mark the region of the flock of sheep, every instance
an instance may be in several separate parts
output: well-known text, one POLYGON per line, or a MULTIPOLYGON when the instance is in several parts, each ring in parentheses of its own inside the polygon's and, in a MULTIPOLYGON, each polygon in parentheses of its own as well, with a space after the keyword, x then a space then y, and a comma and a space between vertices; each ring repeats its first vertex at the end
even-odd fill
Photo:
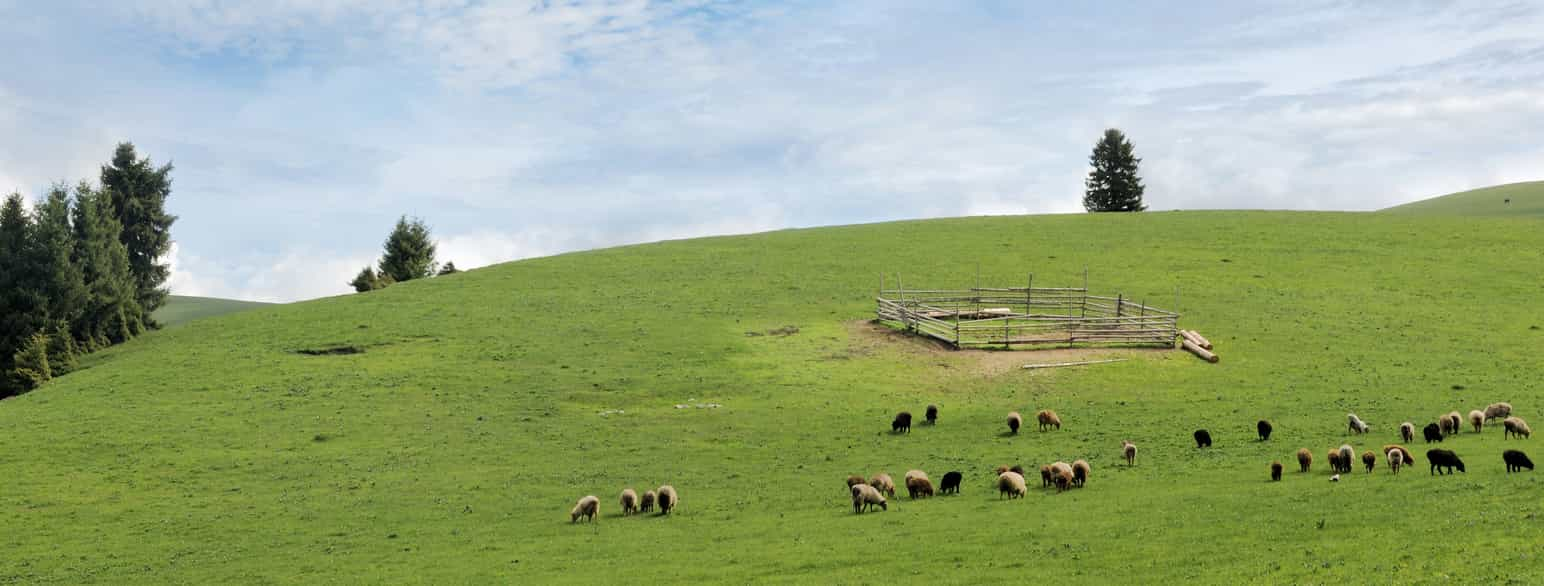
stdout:
MULTIPOLYGON (((647 491, 640 497, 636 491, 631 488, 625 488, 619 496, 620 506, 624 516, 650 512, 657 504, 660 515, 668 515, 680 502, 679 495, 672 485, 662 485, 657 490, 647 491)), ((600 499, 594 495, 588 495, 579 499, 571 511, 571 523, 576 522, 582 518, 589 522, 593 522, 599 517, 600 499)))

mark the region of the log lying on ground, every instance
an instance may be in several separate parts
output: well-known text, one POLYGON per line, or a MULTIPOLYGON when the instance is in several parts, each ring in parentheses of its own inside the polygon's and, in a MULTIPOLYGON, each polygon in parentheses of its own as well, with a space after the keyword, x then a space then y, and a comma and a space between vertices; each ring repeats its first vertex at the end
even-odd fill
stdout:
POLYGON ((1192 330, 1180 330, 1181 336, 1194 343, 1198 346, 1204 349, 1211 350, 1213 347, 1211 343, 1197 332, 1192 330))
POLYGON ((1183 348, 1201 358, 1206 360, 1211 363, 1216 363, 1220 360, 1217 355, 1201 347, 1188 339, 1185 339, 1182 344, 1183 348))
POLYGON ((1041 364, 1028 364, 1023 366, 1024 369, 1033 369, 1077 366, 1125 361, 1127 359, 1121 358, 1116 359, 1094 360, 1089 361, 1069 362, 1041 364))

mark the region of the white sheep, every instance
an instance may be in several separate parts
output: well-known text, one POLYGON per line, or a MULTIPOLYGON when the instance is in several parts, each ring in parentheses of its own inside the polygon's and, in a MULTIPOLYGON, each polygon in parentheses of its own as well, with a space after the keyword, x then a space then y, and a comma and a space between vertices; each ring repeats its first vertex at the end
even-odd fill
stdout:
POLYGON ((1017 473, 1011 471, 1007 471, 1000 474, 997 482, 997 486, 999 490, 1000 498, 1006 494, 1009 499, 1024 497, 1027 493, 1027 488, 1023 476, 1017 473))
POLYGON ((883 510, 887 510, 887 502, 885 498, 878 490, 871 486, 866 484, 859 484, 852 487, 853 499, 853 504, 855 513, 861 513, 872 508, 872 506, 878 505, 883 510))
POLYGON ((1392 474, 1397 475, 1403 463, 1403 454, 1402 450, 1394 449, 1387 452, 1388 465, 1392 474))
POLYGON ((1505 402, 1500 402, 1489 405, 1485 410, 1485 418, 1487 421, 1493 419, 1504 419, 1511 414, 1512 408, 1510 404, 1505 402))
POLYGON ((1468 415, 1468 419, 1471 425, 1473 426, 1475 433, 1480 433, 1482 429, 1485 420, 1483 411, 1478 410, 1471 410, 1468 415))
POLYGON ((620 495, 620 503, 624 516, 628 516, 638 511, 638 502, 639 498, 637 493, 632 488, 625 488, 620 495))
POLYGON ((1525 421, 1519 417, 1514 416, 1510 416, 1503 420, 1504 429, 1504 438, 1511 436, 1515 436, 1519 438, 1527 438, 1531 436, 1531 429, 1525 421))
POLYGON ((668 515, 675 507, 679 505, 679 497, 675 489, 670 485, 663 485, 656 491, 657 495, 657 501, 661 515, 668 515))
POLYGON ((1348 428, 1356 434, 1364 434, 1368 432, 1371 427, 1353 413, 1349 413, 1348 416, 1348 428))
POLYGON ((874 476, 869 484, 871 486, 890 497, 894 497, 895 491, 895 485, 891 477, 885 473, 879 473, 874 476))
POLYGON ((571 511, 571 522, 577 522, 579 518, 583 517, 588 521, 594 521, 599 514, 599 506, 600 502, 599 498, 593 495, 590 495, 580 498, 571 511))

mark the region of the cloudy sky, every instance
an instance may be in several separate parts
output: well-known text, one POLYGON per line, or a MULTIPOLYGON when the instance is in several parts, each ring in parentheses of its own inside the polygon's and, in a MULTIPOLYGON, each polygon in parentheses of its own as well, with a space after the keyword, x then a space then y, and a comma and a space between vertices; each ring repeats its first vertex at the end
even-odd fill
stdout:
POLYGON ((470 2, 462 0, 125 0, 107 3, 0 0, 0 186, 36 197, 52 182, 94 177, 117 141, 130 140, 155 161, 175 163, 173 292, 280 302, 343 293, 347 279, 372 260, 398 214, 422 216, 437 232, 442 257, 464 268, 578 249, 672 238, 920 217, 1079 211, 1087 154, 1104 127, 1122 127, 1138 147, 1152 209, 1240 208, 1366 210, 1476 186, 1544 177, 1544 5, 1519 2, 1215 2, 1147 3, 866 1, 846 2, 470 2))

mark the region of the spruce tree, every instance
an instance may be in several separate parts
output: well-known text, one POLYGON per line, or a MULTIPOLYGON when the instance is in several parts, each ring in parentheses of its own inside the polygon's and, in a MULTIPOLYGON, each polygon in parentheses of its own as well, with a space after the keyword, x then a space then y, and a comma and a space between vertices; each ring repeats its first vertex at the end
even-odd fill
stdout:
POLYGON ((17 376, 15 359, 19 352, 43 326, 46 301, 34 238, 35 227, 25 209, 21 195, 12 193, 0 207, 0 398, 29 390, 17 376))
POLYGON ((1138 174, 1138 166, 1141 160, 1134 155, 1134 147, 1120 130, 1112 128, 1107 130, 1095 146, 1089 160, 1091 168, 1085 181, 1086 192, 1083 202, 1086 210, 1090 212, 1133 212, 1146 210, 1142 197, 1145 189, 1138 174))
POLYGON ((113 214, 121 227, 117 236, 125 247, 131 272, 134 279, 136 304, 142 309, 147 323, 149 314, 164 304, 168 291, 164 286, 169 274, 169 265, 161 260, 170 250, 171 241, 170 228, 177 218, 165 212, 165 202, 171 191, 170 163, 155 168, 148 158, 139 158, 132 143, 124 142, 117 146, 111 163, 101 168, 102 191, 110 198, 113 214))
POLYGON ((48 332, 46 352, 52 378, 61 376, 77 369, 79 350, 75 343, 73 334, 64 321, 58 321, 48 332))
POLYGON ((366 266, 353 280, 347 283, 360 293, 371 291, 380 288, 381 284, 379 278, 371 266, 366 266))
POLYGON ((393 282, 402 282, 434 275, 436 266, 435 259, 436 247, 432 240, 429 228, 419 219, 410 220, 404 215, 399 220, 384 245, 384 253, 379 262, 380 274, 384 277, 390 277, 393 282))
POLYGON ((453 262, 447 262, 440 270, 437 275, 447 275, 454 274, 460 272, 454 264, 453 262))
POLYGON ((121 231, 108 195, 91 189, 90 185, 83 183, 77 188, 73 222, 76 238, 75 260, 82 271, 87 292, 87 299, 81 320, 73 326, 77 339, 84 343, 88 350, 123 341, 139 332, 142 326, 142 311, 138 303, 134 279, 130 270, 127 250, 117 236, 121 231))
POLYGON ((12 394, 20 394, 34 389, 51 379, 51 371, 46 350, 48 337, 38 332, 25 338, 24 344, 11 358, 14 366, 10 373, 8 385, 13 389, 12 394))
POLYGON ((84 309, 86 300, 86 291, 82 271, 73 259, 75 238, 71 223, 71 205, 68 187, 59 184, 52 187, 43 201, 38 204, 34 210, 35 233, 34 238, 38 264, 43 272, 42 284, 47 298, 47 315, 50 320, 73 323, 79 320, 84 309))

